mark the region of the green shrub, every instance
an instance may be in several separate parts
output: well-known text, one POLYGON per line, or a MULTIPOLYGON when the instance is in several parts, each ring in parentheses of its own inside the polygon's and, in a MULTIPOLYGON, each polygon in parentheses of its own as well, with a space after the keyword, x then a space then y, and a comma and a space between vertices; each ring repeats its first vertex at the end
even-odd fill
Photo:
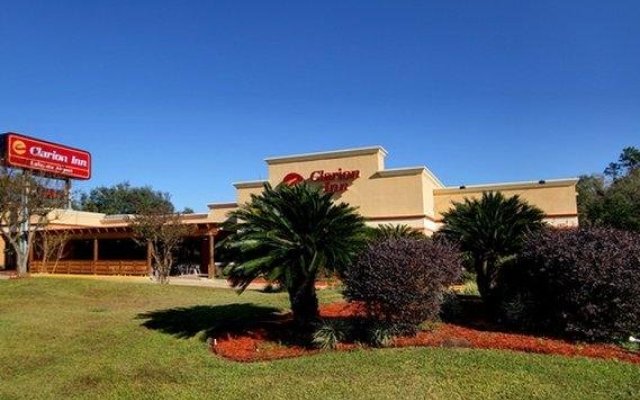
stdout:
POLYGON ((458 319, 462 312, 462 306, 459 299, 457 294, 452 291, 445 291, 443 295, 440 311, 440 318, 445 321, 454 321, 458 319))
POLYGON ((452 208, 443 215, 443 226, 437 234, 459 243, 461 248, 465 253, 469 263, 468 267, 475 273, 479 293, 491 312, 495 310, 497 301, 496 292, 497 283, 496 278, 499 273, 503 259, 512 256, 518 252, 527 233, 538 230, 544 226, 543 220, 544 214, 540 209, 529 204, 518 196, 506 197, 500 192, 483 192, 481 198, 465 198, 463 202, 454 202, 452 208))
POLYGON ((426 239, 427 237, 420 231, 405 224, 382 224, 372 228, 368 228, 367 235, 370 240, 382 240, 394 238, 395 239, 405 238, 410 239, 426 239))
POLYGON ((539 317, 534 314, 533 309, 535 306, 535 300, 530 293, 525 291, 518 293, 514 293, 503 300, 500 305, 499 311, 502 321, 506 323, 511 327, 515 327, 522 330, 529 331, 535 330, 538 325, 539 317))
POLYGON ((375 347, 389 347, 395 337, 404 333, 398 326, 382 322, 375 322, 369 325, 366 330, 366 339, 368 344, 375 347))
POLYGON ((350 337, 352 328, 348 322, 339 320, 323 320, 318 329, 314 332, 312 342, 316 347, 327 350, 328 349, 335 349, 339 343, 346 341, 350 337))

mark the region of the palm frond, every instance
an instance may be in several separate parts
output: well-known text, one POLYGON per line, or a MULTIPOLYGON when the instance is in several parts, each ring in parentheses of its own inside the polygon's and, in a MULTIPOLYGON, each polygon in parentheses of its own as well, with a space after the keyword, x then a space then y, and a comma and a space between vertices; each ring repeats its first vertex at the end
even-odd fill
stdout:
POLYGON ((230 214, 229 218, 224 225, 225 231, 233 232, 219 245, 234 250, 237 255, 232 268, 227 270, 232 284, 242 290, 253 280, 259 276, 265 276, 278 281, 289 287, 310 276, 314 277, 318 272, 337 269, 351 261, 364 243, 364 221, 355 208, 343 203, 336 204, 330 194, 321 192, 318 187, 304 183, 294 186, 280 185, 274 188, 267 184, 261 194, 252 196, 249 202, 230 214))

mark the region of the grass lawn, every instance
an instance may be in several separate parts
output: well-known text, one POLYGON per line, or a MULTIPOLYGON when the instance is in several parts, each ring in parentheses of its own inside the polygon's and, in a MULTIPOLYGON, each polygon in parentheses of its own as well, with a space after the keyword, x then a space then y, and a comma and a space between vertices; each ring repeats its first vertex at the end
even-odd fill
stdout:
MULTIPOLYGON (((194 287, 164 286, 136 283, 64 278, 39 277, 31 279, 0 281, 0 399, 27 398, 114 398, 311 399, 375 398, 388 399, 528 399, 640 399, 640 367, 618 362, 481 350, 416 348, 372 350, 326 353, 311 357, 250 364, 235 363, 218 357, 209 352, 205 341, 207 332, 219 324, 249 314, 258 314, 287 306, 286 295, 248 292, 240 296, 229 290, 194 287)), ((322 291, 322 301, 331 301, 340 297, 334 292, 322 291)))

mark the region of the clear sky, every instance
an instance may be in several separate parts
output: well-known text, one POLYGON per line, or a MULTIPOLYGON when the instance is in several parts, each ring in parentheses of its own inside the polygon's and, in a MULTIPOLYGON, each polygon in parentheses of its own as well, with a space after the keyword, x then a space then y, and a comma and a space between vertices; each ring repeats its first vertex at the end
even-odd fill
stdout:
POLYGON ((93 153, 93 179, 75 186, 82 189, 128 180, 135 185, 149 184, 171 194, 176 205, 204 212, 209 201, 234 201, 233 181, 266 178, 264 157, 380 144, 388 150, 387 167, 426 165, 448 185, 559 178, 600 171, 627 145, 640 146, 640 1, 541 0, 531 1, 219 1, 0 1, 0 131, 14 131, 86 149, 93 153))

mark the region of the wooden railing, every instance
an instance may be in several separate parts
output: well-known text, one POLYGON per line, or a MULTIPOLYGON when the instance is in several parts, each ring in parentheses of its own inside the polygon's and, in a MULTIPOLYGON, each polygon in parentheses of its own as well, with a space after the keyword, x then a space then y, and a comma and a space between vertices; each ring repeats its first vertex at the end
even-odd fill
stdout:
POLYGON ((61 261, 49 261, 43 264, 43 261, 32 261, 29 266, 30 272, 35 273, 77 274, 115 275, 132 275, 143 276, 148 274, 147 260, 101 260, 97 261, 85 260, 63 260, 61 261))

